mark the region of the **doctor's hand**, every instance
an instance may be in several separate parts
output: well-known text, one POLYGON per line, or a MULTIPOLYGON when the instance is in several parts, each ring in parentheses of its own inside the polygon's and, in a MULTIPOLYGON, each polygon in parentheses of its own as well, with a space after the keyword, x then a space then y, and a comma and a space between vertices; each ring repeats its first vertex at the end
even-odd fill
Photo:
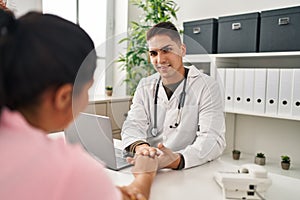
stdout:
POLYGON ((135 151, 135 153, 140 155, 149 156, 153 158, 158 155, 159 155, 157 148, 152 147, 147 144, 143 144, 136 146, 135 151))
POLYGON ((166 147, 161 143, 159 143, 158 146, 159 151, 158 162, 158 167, 159 169, 166 168, 177 169, 180 162, 180 155, 178 153, 174 153, 173 151, 166 147))

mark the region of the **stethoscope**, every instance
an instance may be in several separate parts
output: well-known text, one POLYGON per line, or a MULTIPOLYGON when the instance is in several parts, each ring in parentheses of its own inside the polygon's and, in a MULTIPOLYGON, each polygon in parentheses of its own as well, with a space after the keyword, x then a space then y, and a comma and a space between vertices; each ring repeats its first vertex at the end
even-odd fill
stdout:
MULTIPOLYGON (((168 127, 172 128, 176 128, 179 126, 181 119, 182 112, 182 108, 184 107, 185 98, 186 94, 185 90, 186 88, 187 77, 184 78, 184 83, 182 91, 179 98, 178 111, 175 124, 168 127)), ((151 133, 154 137, 157 136, 158 132, 157 125, 157 103, 159 87, 161 79, 161 77, 160 76, 156 85, 155 95, 154 100, 154 121, 153 128, 151 132, 151 133)))

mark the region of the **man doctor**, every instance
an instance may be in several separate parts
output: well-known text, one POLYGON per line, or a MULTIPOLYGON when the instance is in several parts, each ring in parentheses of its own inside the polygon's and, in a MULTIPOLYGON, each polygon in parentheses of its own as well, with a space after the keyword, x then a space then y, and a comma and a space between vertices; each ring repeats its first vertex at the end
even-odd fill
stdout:
POLYGON ((152 75, 141 80, 136 90, 131 108, 123 125, 121 134, 124 149, 130 152, 153 156, 156 154, 164 154, 163 163, 159 164, 161 168, 182 169, 200 165, 217 158, 221 155, 226 145, 225 138, 225 123, 222 105, 222 99, 219 86, 213 78, 201 72, 193 66, 188 68, 183 65, 183 58, 186 52, 186 47, 182 42, 179 34, 175 26, 169 22, 162 22, 152 27, 147 33, 147 41, 149 52, 151 62, 158 73, 152 75))

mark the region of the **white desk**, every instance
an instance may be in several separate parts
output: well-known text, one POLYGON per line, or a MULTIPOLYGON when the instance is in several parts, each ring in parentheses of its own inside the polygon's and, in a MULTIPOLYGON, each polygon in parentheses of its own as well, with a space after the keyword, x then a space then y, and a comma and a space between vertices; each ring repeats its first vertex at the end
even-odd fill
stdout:
MULTIPOLYGON (((154 181, 151 191, 150 200, 222 200, 223 198, 222 191, 213 178, 213 174, 218 171, 231 171, 237 169, 238 165, 231 164, 225 159, 220 158, 220 159, 214 161, 194 168, 179 171, 171 170, 167 170, 159 171, 154 181)), ((265 197, 268 200, 300 200, 300 179, 290 177, 271 173, 269 173, 269 176, 272 180, 272 185, 268 190, 265 197)), ((116 185, 128 185, 134 179, 130 171, 132 168, 127 168, 120 171, 114 171, 107 169, 108 174, 116 185)), ((115 140, 116 147, 120 145, 120 141, 115 140)))
MULTIPOLYGON (((162 171, 157 174, 151 190, 150 200, 181 200, 185 199, 192 200, 222 200, 223 198, 221 189, 214 180, 213 177, 214 172, 219 171, 231 170, 238 167, 234 166, 219 159, 201 166, 185 170, 177 171, 162 171)), ((272 180, 272 184, 264 197, 268 200, 300 200, 300 179, 297 179, 275 174, 269 172, 269 176, 272 180)), ((130 168, 118 172, 109 170, 107 170, 109 175, 116 185, 125 185, 130 183, 133 179, 133 177, 130 173, 130 168)))
MULTIPOLYGON (((233 171, 239 167, 221 159, 219 159, 214 161, 194 168, 178 171, 172 170, 159 171, 154 181, 151 191, 150 200, 186 200, 184 199, 193 200, 222 200, 223 198, 222 191, 213 178, 213 174, 218 171, 233 171)), ((272 184, 264 197, 268 200, 300 200, 300 179, 293 178, 272 173, 269 173, 269 176, 272 180, 272 184)), ((107 170, 108 174, 116 185, 127 185, 133 180, 133 176, 131 175, 130 168, 129 168, 118 171, 107 170)), ((120 143, 116 142, 117 146, 120 143)))

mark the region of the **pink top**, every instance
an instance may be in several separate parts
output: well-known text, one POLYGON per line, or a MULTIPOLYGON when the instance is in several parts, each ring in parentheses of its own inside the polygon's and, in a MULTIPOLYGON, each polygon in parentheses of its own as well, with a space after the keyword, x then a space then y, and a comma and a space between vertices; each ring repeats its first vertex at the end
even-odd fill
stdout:
POLYGON ((109 200, 122 199, 120 191, 114 186, 112 182, 106 174, 103 166, 83 151, 79 145, 74 146, 65 144, 63 139, 54 140, 47 137, 45 132, 29 125, 22 115, 17 112, 12 112, 7 109, 3 109, 0 119, 0 199, 3 200, 67 200, 82 200, 105 199, 109 200))

